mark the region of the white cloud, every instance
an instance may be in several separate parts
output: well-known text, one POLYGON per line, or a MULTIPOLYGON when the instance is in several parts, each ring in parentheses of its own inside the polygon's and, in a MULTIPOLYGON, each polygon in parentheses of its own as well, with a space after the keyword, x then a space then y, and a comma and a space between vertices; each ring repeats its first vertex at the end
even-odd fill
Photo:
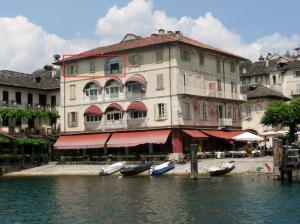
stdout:
POLYGON ((30 72, 52 61, 52 55, 56 53, 62 54, 67 53, 77 53, 104 44, 120 42, 126 33, 134 33, 138 35, 146 36, 154 32, 160 28, 173 31, 180 30, 186 35, 203 42, 228 51, 235 53, 253 60, 257 59, 261 53, 265 55, 269 52, 276 52, 283 53, 296 47, 300 46, 300 35, 293 35, 289 37, 276 33, 271 34, 260 38, 252 43, 246 43, 239 34, 229 29, 217 18, 212 13, 208 12, 204 15, 197 18, 186 16, 179 18, 170 17, 163 11, 153 10, 154 1, 150 0, 133 0, 123 7, 113 6, 107 11, 106 15, 97 20, 95 32, 98 36, 98 40, 86 39, 75 37, 72 39, 65 39, 53 34, 46 32, 43 28, 32 23, 26 17, 20 16, 13 18, 0 17, 0 69, 8 69, 26 72, 30 72))
POLYGON ((96 32, 100 38, 100 43, 112 43, 120 41, 125 34, 131 32, 140 35, 148 35, 158 29, 163 28, 166 30, 180 30, 186 35, 205 43, 210 44, 214 46, 243 56, 252 60, 256 60, 260 54, 266 55, 269 52, 275 52, 284 53, 288 50, 294 49, 295 47, 300 46, 300 35, 292 35, 290 38, 276 33, 263 37, 251 43, 245 43, 242 39, 240 35, 229 29, 219 20, 209 12, 204 15, 197 18, 192 18, 188 16, 184 16, 180 18, 169 17, 164 11, 153 11, 152 6, 153 2, 146 0, 133 0, 126 6, 120 8, 116 6, 111 7, 107 14, 103 17, 99 19, 96 28, 96 32))
POLYGON ((52 56, 57 53, 62 54, 66 53, 79 52, 90 48, 91 46, 90 41, 77 39, 70 40, 66 40, 57 36, 57 35, 45 32, 42 28, 32 23, 25 17, 21 16, 18 16, 14 18, 8 18, 0 17, 0 69, 7 69, 25 72, 31 72, 34 70, 52 62, 52 56))

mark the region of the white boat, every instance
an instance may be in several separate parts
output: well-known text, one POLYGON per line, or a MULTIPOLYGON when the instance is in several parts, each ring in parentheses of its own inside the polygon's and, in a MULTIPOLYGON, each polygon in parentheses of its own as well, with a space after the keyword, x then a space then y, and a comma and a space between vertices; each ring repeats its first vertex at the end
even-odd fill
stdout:
POLYGON ((111 165, 109 165, 101 169, 100 174, 101 175, 110 175, 117 172, 121 170, 125 167, 126 162, 124 161, 120 162, 118 162, 111 165))
POLYGON ((208 173, 212 176, 218 176, 226 174, 232 171, 235 167, 235 162, 233 161, 229 161, 231 162, 227 162, 220 164, 222 165, 210 167, 208 170, 208 173))
POLYGON ((150 171, 150 175, 160 175, 169 171, 175 168, 175 166, 174 162, 164 162, 166 163, 162 163, 162 164, 151 167, 150 171))

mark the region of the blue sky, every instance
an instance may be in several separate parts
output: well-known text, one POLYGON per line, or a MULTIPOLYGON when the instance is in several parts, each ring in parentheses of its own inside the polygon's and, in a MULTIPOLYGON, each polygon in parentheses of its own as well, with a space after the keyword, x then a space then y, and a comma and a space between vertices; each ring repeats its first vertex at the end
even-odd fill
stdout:
MULTIPOLYGON (((286 0, 282 3, 272 0, 257 0, 245 1, 229 0, 223 1, 219 0, 208 0, 204 1, 200 0, 177 0, 173 1, 169 0, 155 0, 153 5, 155 10, 164 10, 170 16, 179 18, 179 17, 187 15, 195 18, 204 14, 209 11, 222 21, 226 27, 242 35, 243 39, 248 42, 269 34, 276 32, 286 35, 299 34, 300 30, 297 30, 297 21, 300 21, 300 1, 294 0, 286 0)), ((98 19, 103 16, 112 5, 124 6, 130 1, 126 0, 90 0, 86 1, 78 0, 28 0, 24 1, 14 0, 1 0, 0 15, 4 17, 14 17, 18 15, 26 16, 29 20, 38 25, 43 27, 46 31, 57 34, 65 38, 69 38, 79 34, 85 37, 94 37, 95 24, 98 19)))
MULTIPOLYGON (((41 29, 49 46, 41 52, 36 52, 38 48, 34 49, 33 55, 46 57, 38 63, 42 64, 48 56, 46 51, 51 47, 61 53, 76 53, 64 51, 80 51, 103 44, 119 41, 126 31, 135 32, 142 35, 147 35, 160 26, 167 29, 168 23, 170 28, 183 29, 187 35, 199 40, 253 59, 258 55, 272 50, 280 52, 293 49, 300 43, 300 33, 297 24, 300 19, 300 1, 292 0, 286 0, 280 4, 276 1, 266 0, 262 1, 256 0, 247 1, 229 0, 209 0, 205 1, 197 0, 154 0, 150 1, 144 0, 90 0, 86 1, 78 0, 28 0, 24 1, 16 0, 2 0, 0 10, 0 30, 6 32, 14 38, 20 34, 8 26, 16 25, 15 29, 22 25, 23 32, 27 32, 24 27, 28 27, 28 32, 35 32, 37 27, 41 29), (117 6, 115 16, 109 15, 109 10, 115 5, 117 6), (121 21, 127 21, 130 25, 127 31, 121 21), (53 46, 52 34, 59 38, 53 46), (23 16, 27 21, 16 20, 16 16, 23 16), (182 17, 188 17, 189 21, 181 22, 182 17), (113 29, 106 29, 105 24, 117 28, 113 29), (141 22, 133 25, 136 14, 136 20, 141 22), (1 19, 7 17, 12 19, 8 21, 1 19), (145 2, 146 6, 137 2, 145 2), (123 17, 118 18, 123 11, 123 17), (144 18, 143 13, 149 15, 144 18), (96 23, 102 19, 100 25, 96 23), (115 31, 121 27, 119 33, 115 31), (147 26, 153 20, 153 24, 147 26), (132 2, 132 6, 127 5, 132 2), (204 33, 201 29, 206 29, 204 33)), ((15 61, 0 62, 1 67, 10 68, 15 66, 15 61)), ((42 35, 38 34, 27 38, 26 45, 42 35)), ((24 61, 20 67, 26 70, 33 68, 25 65, 31 61, 24 61)), ((0 44, 0 49, 7 47, 0 44)), ((21 45, 22 39, 18 43, 21 45)), ((21 46, 16 46, 17 50, 21 46)))

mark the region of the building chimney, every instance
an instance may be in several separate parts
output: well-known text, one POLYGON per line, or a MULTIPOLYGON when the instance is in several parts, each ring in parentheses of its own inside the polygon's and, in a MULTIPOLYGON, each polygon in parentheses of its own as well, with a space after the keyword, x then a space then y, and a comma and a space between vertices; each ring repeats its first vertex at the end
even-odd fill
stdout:
POLYGON ((161 29, 158 30, 158 34, 164 34, 165 32, 165 30, 161 28, 161 29))

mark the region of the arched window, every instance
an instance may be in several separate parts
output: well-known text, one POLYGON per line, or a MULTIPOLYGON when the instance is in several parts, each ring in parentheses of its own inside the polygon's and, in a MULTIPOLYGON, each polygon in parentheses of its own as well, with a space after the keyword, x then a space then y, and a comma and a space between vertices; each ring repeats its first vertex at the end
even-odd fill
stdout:
POLYGON ((106 120, 111 121, 118 120, 122 120, 123 118, 123 114, 124 110, 123 109, 119 104, 113 103, 114 104, 110 104, 107 108, 105 112, 106 114, 106 120))
POLYGON ((127 90, 127 98, 130 99, 135 99, 142 98, 145 93, 146 89, 146 82, 145 78, 141 75, 139 74, 135 74, 128 78, 125 83, 127 90))
POLYGON ((139 101, 135 101, 133 102, 128 106, 127 111, 129 114, 131 119, 145 118, 147 115, 147 109, 144 103, 143 103, 139 101))
POLYGON ((108 80, 105 86, 105 94, 110 96, 110 98, 118 98, 121 92, 122 94, 123 90, 123 86, 120 81, 121 80, 112 79, 110 80, 108 80))
POLYGON ((99 122, 101 121, 102 113, 101 109, 98 107, 94 105, 89 106, 87 109, 86 109, 84 113, 85 121, 88 123, 99 122))
POLYGON ((90 100, 97 100, 100 95, 101 97, 102 91, 102 90, 98 83, 92 82, 91 82, 87 84, 84 89, 85 96, 90 100))

